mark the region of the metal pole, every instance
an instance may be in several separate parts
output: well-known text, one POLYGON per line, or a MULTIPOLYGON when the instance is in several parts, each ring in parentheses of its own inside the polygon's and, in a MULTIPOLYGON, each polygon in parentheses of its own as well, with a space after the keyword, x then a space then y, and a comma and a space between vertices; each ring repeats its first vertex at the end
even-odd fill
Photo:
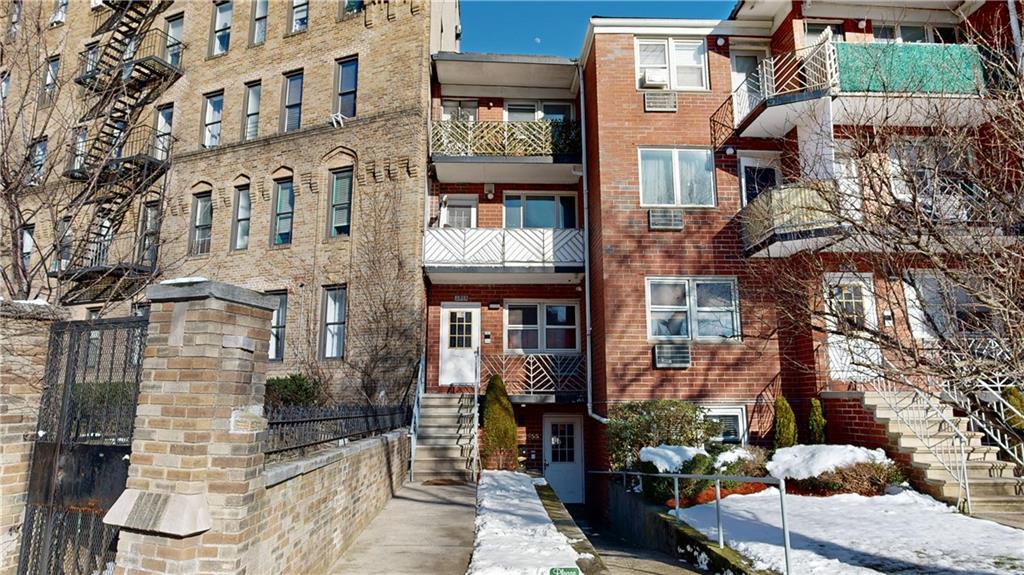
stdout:
POLYGON ((790 558, 791 552, 790 539, 790 535, 788 527, 785 503, 786 497, 786 489, 785 478, 780 478, 779 482, 780 498, 781 520, 784 539, 784 548, 785 570, 785 575, 791 575, 791 565, 790 558))
POLYGON ((717 479, 715 481, 716 511, 718 542, 719 548, 724 548, 724 538, 721 508, 721 480, 717 479))
POLYGON ((673 477, 674 491, 674 499, 675 517, 676 523, 680 523, 679 504, 679 481, 678 477, 673 477))

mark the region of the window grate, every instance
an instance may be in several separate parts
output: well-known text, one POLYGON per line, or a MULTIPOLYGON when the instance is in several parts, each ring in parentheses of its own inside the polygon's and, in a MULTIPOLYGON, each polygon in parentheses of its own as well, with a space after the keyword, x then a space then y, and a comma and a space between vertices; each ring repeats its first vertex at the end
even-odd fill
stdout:
POLYGON ((685 369, 692 366, 692 362, 691 349, 689 344, 659 344, 654 347, 654 358, 655 368, 660 369, 685 369))
POLYGON ((674 92, 644 92, 644 108, 645 112, 676 112, 678 107, 677 102, 677 94, 674 92))
POLYGON ((671 209, 651 209, 649 212, 649 229, 654 230, 682 230, 684 227, 684 215, 683 210, 671 209))

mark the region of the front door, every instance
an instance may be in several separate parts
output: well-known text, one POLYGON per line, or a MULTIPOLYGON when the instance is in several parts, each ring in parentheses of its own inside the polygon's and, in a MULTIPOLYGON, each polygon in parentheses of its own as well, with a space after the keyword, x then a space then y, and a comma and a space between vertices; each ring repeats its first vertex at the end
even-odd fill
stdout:
POLYGON ((543 417, 544 477, 564 503, 583 503, 582 417, 567 415, 547 415, 543 417))
POLYGON ((467 303, 444 303, 441 308, 441 315, 439 371, 439 385, 461 385, 472 386, 477 381, 480 339, 480 305, 467 303))

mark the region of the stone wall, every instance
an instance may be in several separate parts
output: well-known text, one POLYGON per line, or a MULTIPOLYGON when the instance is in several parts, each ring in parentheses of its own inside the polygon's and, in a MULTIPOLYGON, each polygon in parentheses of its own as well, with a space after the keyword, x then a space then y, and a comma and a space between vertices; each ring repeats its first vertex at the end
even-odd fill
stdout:
POLYGON ((351 444, 299 460, 272 464, 265 469, 264 476, 267 487, 258 531, 261 535, 257 565, 260 573, 323 573, 351 544, 407 479, 409 466, 410 440, 407 430, 397 430, 383 436, 364 439, 351 444))

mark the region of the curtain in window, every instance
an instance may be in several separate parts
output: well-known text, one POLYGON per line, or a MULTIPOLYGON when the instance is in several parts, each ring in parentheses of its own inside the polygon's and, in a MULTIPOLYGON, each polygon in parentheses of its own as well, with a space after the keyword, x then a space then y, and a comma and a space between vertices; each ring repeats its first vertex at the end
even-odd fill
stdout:
POLYGON ((641 155, 641 175, 642 187, 641 194, 643 203, 653 205, 675 205, 673 179, 672 152, 668 150, 642 150, 641 155))
POLYGON ((680 176, 681 200, 683 205, 693 205, 710 206, 714 205, 714 186, 712 181, 713 173, 712 153, 708 150, 677 150, 680 176))

